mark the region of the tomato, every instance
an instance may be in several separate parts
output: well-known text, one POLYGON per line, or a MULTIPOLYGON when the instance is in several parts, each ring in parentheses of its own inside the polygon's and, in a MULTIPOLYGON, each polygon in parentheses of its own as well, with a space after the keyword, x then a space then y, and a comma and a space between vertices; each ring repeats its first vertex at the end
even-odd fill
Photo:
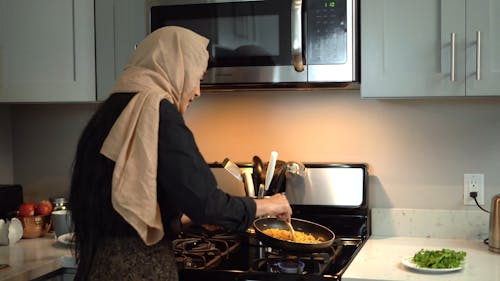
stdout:
POLYGON ((21 216, 33 216, 35 213, 36 204, 31 202, 27 202, 21 204, 18 209, 20 217, 21 216))
POLYGON ((52 207, 53 209, 51 202, 47 200, 41 200, 36 207, 35 212, 36 214, 41 215, 49 215, 52 211, 52 207))

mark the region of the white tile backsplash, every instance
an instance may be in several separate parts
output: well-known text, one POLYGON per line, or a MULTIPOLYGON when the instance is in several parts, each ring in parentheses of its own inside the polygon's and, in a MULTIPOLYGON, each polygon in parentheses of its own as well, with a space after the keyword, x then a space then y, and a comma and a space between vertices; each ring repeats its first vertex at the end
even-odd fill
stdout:
POLYGON ((422 237, 435 238, 458 239, 484 239, 488 237, 489 221, 489 214, 483 211, 477 210, 448 210, 426 209, 379 208, 372 208, 371 212, 372 224, 372 235, 379 236, 399 236, 422 237))

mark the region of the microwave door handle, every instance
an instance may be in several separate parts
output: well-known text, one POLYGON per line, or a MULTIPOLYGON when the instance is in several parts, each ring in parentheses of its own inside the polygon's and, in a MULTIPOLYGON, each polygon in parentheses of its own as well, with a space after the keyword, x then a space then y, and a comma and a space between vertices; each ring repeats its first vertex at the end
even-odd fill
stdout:
POLYGON ((292 0, 291 15, 291 29, 292 59, 294 67, 297 72, 303 72, 304 68, 302 49, 302 0, 292 0))

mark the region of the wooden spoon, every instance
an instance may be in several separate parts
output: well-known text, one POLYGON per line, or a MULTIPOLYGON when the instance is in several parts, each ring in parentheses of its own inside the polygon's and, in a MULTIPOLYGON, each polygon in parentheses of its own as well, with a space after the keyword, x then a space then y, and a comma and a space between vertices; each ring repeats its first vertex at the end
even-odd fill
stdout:
POLYGON ((287 225, 289 229, 291 238, 291 241, 295 241, 295 231, 290 221, 288 221, 284 223, 288 224, 287 225))

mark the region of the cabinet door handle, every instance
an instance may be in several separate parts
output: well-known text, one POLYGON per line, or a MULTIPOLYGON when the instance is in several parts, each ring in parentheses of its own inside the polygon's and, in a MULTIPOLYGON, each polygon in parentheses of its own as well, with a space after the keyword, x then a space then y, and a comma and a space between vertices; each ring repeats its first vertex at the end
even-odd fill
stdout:
POLYGON ((291 32, 292 46, 292 58, 294 67, 297 72, 303 72, 304 68, 302 49, 302 0, 292 0, 291 11, 291 22, 292 28, 291 32))
POLYGON ((481 33, 482 32, 478 31, 476 33, 476 41, 477 45, 476 52, 476 80, 480 80, 481 78, 481 33))
POLYGON ((451 48, 450 55, 451 56, 450 61, 450 79, 451 81, 455 81, 455 34, 453 31, 450 35, 450 44, 451 48))

